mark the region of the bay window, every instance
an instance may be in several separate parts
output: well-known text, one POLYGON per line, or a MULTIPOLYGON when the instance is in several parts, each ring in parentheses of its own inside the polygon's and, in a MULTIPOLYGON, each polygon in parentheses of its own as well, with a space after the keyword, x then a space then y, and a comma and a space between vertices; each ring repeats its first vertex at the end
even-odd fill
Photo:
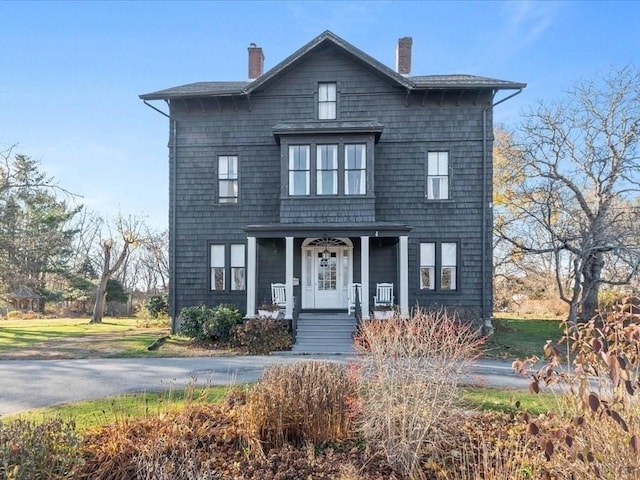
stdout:
POLYGON ((309 145, 289 145, 289 195, 310 195, 310 149, 309 145))
POLYGON ((366 193, 366 144, 351 144, 345 146, 345 195, 361 195, 366 193))
POLYGON ((338 150, 337 145, 318 145, 316 158, 317 172, 317 195, 334 195, 338 193, 338 150))

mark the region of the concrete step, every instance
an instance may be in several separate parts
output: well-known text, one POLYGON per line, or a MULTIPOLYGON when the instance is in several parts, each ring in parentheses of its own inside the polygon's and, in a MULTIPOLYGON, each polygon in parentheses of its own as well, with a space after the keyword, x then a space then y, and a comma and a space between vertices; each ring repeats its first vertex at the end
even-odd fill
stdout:
POLYGON ((296 342, 292 349, 292 353, 307 354, 322 353, 351 354, 356 353, 352 341, 352 335, 356 327, 356 319, 343 313, 320 313, 305 313, 300 315, 297 322, 297 329, 296 342))

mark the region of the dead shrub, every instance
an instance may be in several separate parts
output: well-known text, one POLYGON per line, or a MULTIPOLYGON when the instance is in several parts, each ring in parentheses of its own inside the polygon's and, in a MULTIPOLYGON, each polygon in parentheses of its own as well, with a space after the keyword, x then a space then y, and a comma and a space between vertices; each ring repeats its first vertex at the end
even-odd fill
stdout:
POLYGON ((392 468, 404 478, 425 478, 424 473, 420 467, 422 458, 430 450, 437 451, 443 440, 439 435, 438 424, 446 419, 459 397, 459 383, 473 360, 478 357, 483 339, 477 336, 468 324, 462 324, 444 310, 427 312, 418 310, 410 319, 397 317, 382 321, 367 321, 362 324, 356 340, 356 345, 363 355, 356 377, 359 383, 358 420, 359 430, 372 448, 383 452, 392 468))
POLYGON ((315 361, 305 361, 289 365, 276 365, 267 367, 254 388, 248 393, 245 404, 241 411, 242 433, 249 446, 258 454, 263 454, 274 448, 279 448, 288 443, 298 446, 308 443, 315 445, 341 440, 351 437, 353 433, 349 400, 355 396, 355 389, 348 377, 346 367, 335 363, 315 361))
POLYGON ((192 405, 179 411, 157 416, 131 420, 103 427, 87 435, 83 450, 85 462, 81 478, 96 480, 166 479, 178 480, 232 478, 227 469, 231 468, 230 460, 241 457, 234 408, 228 404, 192 405))
POLYGON ((244 322, 233 327, 231 331, 232 342, 235 347, 252 354, 266 354, 276 351, 290 350, 292 345, 292 338, 289 332, 287 322, 283 320, 264 317, 246 319, 244 322))

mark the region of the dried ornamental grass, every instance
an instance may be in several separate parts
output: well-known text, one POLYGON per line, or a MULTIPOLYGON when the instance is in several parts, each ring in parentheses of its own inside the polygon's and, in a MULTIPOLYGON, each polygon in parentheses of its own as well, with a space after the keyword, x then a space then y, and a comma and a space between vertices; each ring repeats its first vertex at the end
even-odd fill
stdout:
POLYGON ((418 311, 410 318, 395 317, 389 320, 363 322, 356 340, 357 347, 363 355, 357 375, 359 386, 359 430, 372 447, 383 451, 394 470, 404 478, 424 478, 420 463, 429 446, 436 449, 441 441, 438 437, 438 423, 444 419, 454 406, 459 394, 459 383, 473 361, 478 357, 483 340, 468 326, 442 310, 435 312, 418 311))
POLYGON ((267 367, 255 387, 247 396, 246 404, 241 411, 241 419, 243 434, 248 444, 259 454, 263 454, 273 448, 278 448, 288 443, 299 446, 308 443, 315 445, 349 438, 353 435, 349 398, 355 397, 355 390, 349 379, 346 367, 338 364, 329 362, 306 361, 288 365, 276 365, 267 367))

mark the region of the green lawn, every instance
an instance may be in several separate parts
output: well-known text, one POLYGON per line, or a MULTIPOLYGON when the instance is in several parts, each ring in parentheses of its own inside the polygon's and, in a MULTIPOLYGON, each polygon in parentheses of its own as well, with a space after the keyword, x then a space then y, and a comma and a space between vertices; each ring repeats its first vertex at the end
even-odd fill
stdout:
POLYGON ((89 428, 112 424, 129 419, 159 415, 191 404, 219 402, 223 399, 231 387, 225 386, 210 386, 194 388, 189 387, 185 389, 124 395, 89 401, 85 401, 29 410, 2 417, 3 422, 21 419, 39 423, 52 418, 60 418, 64 420, 73 420, 78 430, 83 431, 89 428))
POLYGON ((190 355, 194 353, 188 337, 172 336, 157 350, 149 351, 148 347, 161 337, 169 336, 169 327, 146 326, 137 318, 113 318, 109 317, 99 324, 90 324, 88 318, 35 319, 25 320, 0 320, 0 358, 38 358, 42 359, 59 358, 138 357, 179 356, 190 355))
POLYGON ((130 331, 138 328, 137 324, 138 320, 134 318, 111 318, 100 324, 90 324, 88 318, 63 318, 61 319, 1 320, 0 321, 0 350, 10 348, 18 348, 32 345, 37 343, 68 338, 76 338, 99 333, 113 333, 130 331))
POLYGON ((495 331, 485 346, 485 353, 487 357, 506 359, 527 358, 533 356, 543 357, 543 348, 548 339, 557 342, 563 334, 562 327, 562 322, 557 320, 550 320, 494 318, 493 323, 495 331))

